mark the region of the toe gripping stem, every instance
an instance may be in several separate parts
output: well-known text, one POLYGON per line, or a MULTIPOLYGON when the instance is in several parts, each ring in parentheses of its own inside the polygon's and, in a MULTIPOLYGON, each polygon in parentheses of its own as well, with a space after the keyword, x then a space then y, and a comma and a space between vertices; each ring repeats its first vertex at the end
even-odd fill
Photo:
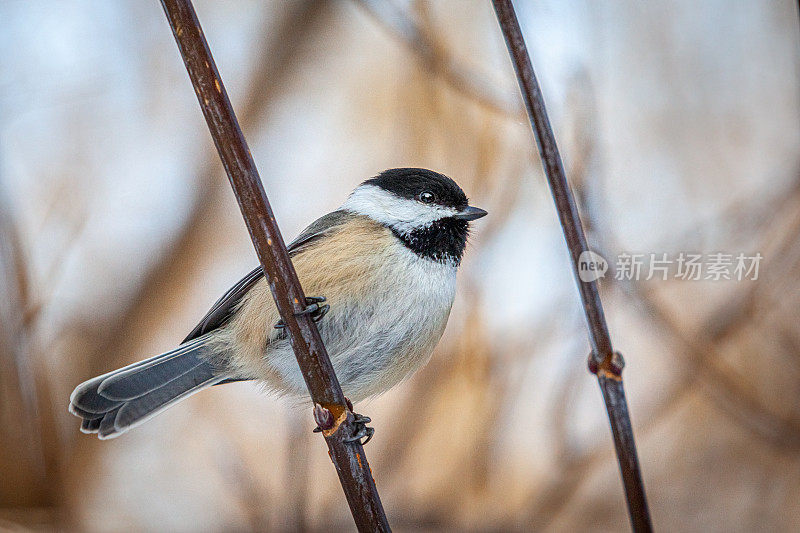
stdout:
MULTIPOLYGON (((367 444, 373 436, 375 429, 366 425, 372 421, 369 417, 353 412, 353 406, 349 399, 346 398, 346 403, 348 408, 353 415, 353 434, 349 437, 343 439, 344 442, 349 443, 360 442, 362 446, 367 444)), ((314 410, 314 417, 317 422, 318 427, 313 430, 314 434, 325 430, 330 429, 333 425, 333 416, 329 410, 317 405, 314 410)))
MULTIPOLYGON (((320 321, 329 310, 330 306, 329 304, 319 305, 327 300, 324 296, 315 297, 314 295, 310 297, 305 297, 305 302, 306 306, 302 311, 295 313, 295 316, 310 315, 313 321, 316 322, 320 321)), ((282 329, 286 328, 286 324, 280 319, 274 326, 275 329, 282 329)))
POLYGON ((362 446, 367 444, 371 439, 375 432, 374 428, 367 426, 366 424, 371 422, 371 418, 357 413, 353 413, 354 417, 353 425, 354 427, 354 432, 351 437, 343 439, 344 442, 349 443, 360 442, 362 446), (365 437, 365 440, 360 440, 365 437))

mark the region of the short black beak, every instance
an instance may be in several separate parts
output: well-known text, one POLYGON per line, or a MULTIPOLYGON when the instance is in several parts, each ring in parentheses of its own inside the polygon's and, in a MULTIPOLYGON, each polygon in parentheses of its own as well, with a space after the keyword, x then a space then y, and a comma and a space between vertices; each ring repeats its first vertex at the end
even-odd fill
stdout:
POLYGON ((460 220, 471 221, 482 217, 488 214, 485 210, 475 207, 471 206, 468 206, 452 217, 460 220))

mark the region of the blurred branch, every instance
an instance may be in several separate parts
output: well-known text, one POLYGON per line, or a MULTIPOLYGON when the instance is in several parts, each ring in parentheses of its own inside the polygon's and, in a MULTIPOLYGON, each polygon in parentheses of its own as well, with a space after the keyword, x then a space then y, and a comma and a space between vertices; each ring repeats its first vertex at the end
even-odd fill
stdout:
POLYGON ((759 250, 766 257, 762 276, 747 284, 744 290, 736 292, 706 322, 702 330, 708 333, 710 340, 718 342, 747 325, 752 325, 752 320, 759 318, 756 308, 756 302, 759 297, 767 301, 767 305, 777 304, 785 296, 786 285, 797 279, 790 270, 800 262, 800 248, 796 237, 800 231, 800 180, 795 180, 789 191, 782 191, 781 197, 776 198, 768 212, 763 212, 756 218, 760 223, 758 228, 772 244, 763 243, 759 250))
POLYGON ((497 113, 519 120, 523 120, 523 111, 516 100, 507 98, 505 94, 498 91, 483 76, 471 71, 450 57, 423 26, 408 13, 393 2, 384 0, 358 0, 357 3, 377 22, 386 29, 405 46, 417 55, 427 69, 439 75, 454 89, 480 105, 497 113))
MULTIPOLYGON (((623 295, 644 311, 643 315, 681 347, 674 352, 685 360, 687 372, 678 381, 687 381, 686 390, 699 383, 704 385, 711 400, 743 428, 779 451, 794 451, 800 444, 800 421, 775 411, 764 402, 743 372, 737 372, 725 364, 720 343, 746 326, 753 327, 768 314, 759 310, 758 301, 768 300, 760 306, 771 310, 786 302, 787 284, 798 277, 792 270, 800 263, 800 249, 796 238, 800 225, 800 180, 796 177, 785 187, 769 194, 754 207, 747 205, 754 200, 736 202, 674 240, 681 242, 702 233, 702 228, 726 226, 740 229, 756 226, 750 233, 761 233, 768 243, 758 248, 766 258, 777 258, 763 266, 761 275, 727 300, 693 334, 687 331, 648 285, 632 280, 617 280, 613 276, 606 279, 622 290, 623 295)), ((596 196, 588 194, 587 187, 594 147, 590 124, 594 119, 594 106, 590 106, 586 121, 581 122, 575 133, 576 154, 570 177, 576 189, 580 207, 590 229, 596 237, 596 247, 603 257, 613 257, 613 250, 621 250, 611 226, 603 223, 607 219, 596 196)), ((755 349, 762 349, 766 344, 761 333, 755 349)), ((584 102, 592 102, 591 94, 584 94, 584 102)), ((786 353, 797 353, 789 347, 786 353)))
POLYGON ((748 429, 778 449, 796 450, 800 445, 800 422, 774 412, 761 401, 746 379, 739 379, 730 371, 724 368, 720 362, 722 355, 713 342, 700 335, 693 337, 687 336, 668 311, 655 299, 653 295, 638 283, 631 282, 624 285, 625 293, 641 306, 654 323, 666 331, 683 345, 683 351, 678 350, 693 371, 704 377, 714 386, 711 391, 720 406, 748 429))
MULTIPOLYGON (((763 402, 745 375, 740 377, 723 362, 725 358, 717 344, 737 328, 754 322, 755 298, 764 296, 755 289, 747 289, 742 296, 748 304, 745 309, 726 312, 726 306, 694 334, 687 332, 667 308, 645 284, 635 281, 609 278, 633 304, 641 308, 643 316, 677 342, 682 349, 675 350, 676 355, 682 356, 691 374, 680 379, 691 379, 691 383, 705 383, 707 390, 707 395, 728 415, 741 426, 777 450, 792 451, 800 447, 800 422, 788 416, 777 413, 763 402)), ((621 248, 615 241, 611 229, 606 227, 603 232, 597 231, 598 240, 597 247, 603 257, 612 257, 612 251, 621 248)), ((754 287, 761 287, 769 291, 775 291, 773 284, 752 282, 754 287)), ((590 218, 599 226, 600 218, 593 207, 589 207, 590 218)), ((785 250, 785 242, 779 238, 778 249, 785 250)), ((781 279, 780 272, 770 272, 770 277, 781 279)), ((790 230, 787 235, 797 235, 790 230)), ((757 346, 764 346, 763 342, 759 341, 757 346)))
POLYGON ((278 510, 268 490, 262 490, 252 469, 248 467, 247 459, 240 443, 235 440, 236 431, 231 427, 230 419, 221 415, 213 424, 213 428, 217 433, 211 441, 213 443, 208 452, 218 467, 227 487, 229 487, 244 513, 251 531, 270 531, 270 512, 278 510))
MULTIPOLYGON (((26 316, 32 297, 28 266, 22 244, 9 208, 0 190, 0 471, 3 475, 3 482, 0 486, 0 508, 46 509, 52 506, 55 489, 59 482, 57 466, 47 446, 54 443, 53 425, 48 425, 50 412, 45 412, 50 406, 47 384, 38 368, 26 316)), ((27 522, 31 513, 25 513, 20 518, 27 522)))
MULTIPOLYGON (((579 489, 608 458, 609 454, 605 447, 595 446, 585 450, 578 450, 573 446, 569 446, 565 435, 557 433, 559 453, 557 457, 558 470, 551 476, 550 482, 538 491, 526 515, 526 521, 531 523, 533 531, 549 531, 563 509, 568 506, 579 489)), ((676 410, 694 388, 696 380, 694 375, 688 374, 683 378, 676 380, 672 388, 663 394, 664 400, 643 416, 643 422, 638 429, 639 435, 648 435, 670 413, 676 410)), ((556 407, 550 421, 560 433, 566 430, 565 426, 558 424, 567 414, 566 410, 556 407)), ((568 405, 567 395, 570 385, 568 377, 559 392, 559 397, 553 405, 564 406, 568 405)))
POLYGON ((286 440, 285 462, 287 466, 284 482, 281 486, 282 494, 286 496, 287 503, 284 518, 288 523, 287 530, 301 533, 309 530, 310 511, 312 507, 309 501, 309 493, 313 483, 312 469, 308 461, 309 449, 311 442, 311 434, 308 430, 308 424, 303 422, 298 413, 294 412, 289 415, 287 423, 288 429, 286 440))
POLYGON ((651 531, 652 527, 638 461, 632 427, 625 397, 621 373, 623 364, 620 356, 613 351, 596 283, 581 281, 578 275, 578 263, 580 255, 588 249, 575 202, 568 184, 558 150, 547 115, 544 102, 511 0, 493 0, 493 4, 512 59, 538 145, 541 158, 571 255, 573 272, 579 288, 587 321, 589 326, 592 351, 589 362, 590 370, 596 374, 606 405, 622 474, 632 526, 635 531, 651 531))
MULTIPOLYGON (((764 274, 754 281, 742 293, 737 293, 694 333, 689 333, 646 284, 634 280, 609 278, 634 305, 638 306, 646 317, 680 346, 674 353, 682 357, 689 371, 681 380, 704 384, 707 396, 740 426, 779 451, 792 451, 800 447, 800 421, 776 411, 765 403, 744 373, 735 371, 725 364, 720 342, 746 325, 753 327, 762 317, 757 311, 756 301, 787 290, 782 287, 786 280, 797 279, 790 269, 798 264, 800 248, 796 246, 796 236, 800 221, 797 210, 799 187, 793 186, 781 196, 774 198, 776 207, 772 217, 767 217, 766 209, 758 209, 766 216, 754 218, 762 222, 764 232, 774 241, 772 253, 765 253, 766 256, 780 258, 780 263, 772 268, 764 268, 764 274)), ((601 225, 602 218, 596 203, 585 197, 582 203, 590 223, 596 227, 597 249, 603 257, 613 257, 612 251, 620 249, 611 227, 601 225)), ((766 344, 762 335, 755 349, 762 349, 766 344)))
POLYGON ((255 165, 218 72, 190 0, 162 0, 163 6, 218 151, 229 178, 278 309, 291 337, 293 348, 313 401, 334 414, 335 425, 323 433, 357 526, 362 531, 388 531, 389 527, 361 444, 344 442, 355 431, 353 414, 347 409, 346 401, 314 321, 308 314, 300 314, 304 309, 305 296, 276 222, 255 165))
MULTIPOLYGON (((78 245, 88 219, 86 204, 87 198, 81 193, 86 185, 80 184, 73 173, 67 171, 55 180, 45 208, 45 212, 40 221, 41 226, 47 223, 56 224, 63 235, 56 246, 50 253, 51 260, 44 273, 36 278, 46 280, 48 283, 35 283, 36 291, 29 290, 25 309, 23 311, 23 326, 31 332, 35 332, 43 311, 53 299, 53 294, 59 287, 65 272, 64 263, 73 249, 78 245), (58 217, 55 221, 47 220, 58 217)), ((31 234, 39 234, 45 230, 42 226, 29 230, 31 234)))

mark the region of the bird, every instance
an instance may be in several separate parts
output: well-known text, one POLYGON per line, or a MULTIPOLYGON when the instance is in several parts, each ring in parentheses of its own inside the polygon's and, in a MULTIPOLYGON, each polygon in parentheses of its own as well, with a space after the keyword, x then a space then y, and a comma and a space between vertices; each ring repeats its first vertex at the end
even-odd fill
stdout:
MULTIPOLYGON (((340 207, 311 223, 287 248, 305 293, 319 295, 306 298, 306 311, 315 321, 349 405, 380 394, 399 384, 427 362, 444 332, 456 294, 456 275, 466 247, 471 222, 488 214, 485 210, 470 205, 461 187, 446 175, 422 168, 389 169, 359 184, 340 207)), ((176 349, 93 378, 78 385, 70 396, 69 411, 82 419, 80 431, 106 439, 117 437, 187 397, 211 386, 254 379, 274 394, 302 399, 307 390, 285 329, 260 266, 251 271, 222 296, 176 349)), ((370 418, 355 414, 357 430, 349 441, 372 438, 373 429, 365 426, 370 418)))

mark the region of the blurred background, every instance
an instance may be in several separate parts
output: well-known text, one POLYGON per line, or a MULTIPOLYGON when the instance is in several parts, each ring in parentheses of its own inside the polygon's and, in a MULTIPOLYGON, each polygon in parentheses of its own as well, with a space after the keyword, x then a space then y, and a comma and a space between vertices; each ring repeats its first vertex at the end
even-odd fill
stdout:
MULTIPOLYGON (((239 383, 204 391, 117 440, 101 442, 78 432, 79 420, 67 414, 68 395, 80 381, 174 347, 225 290, 258 263, 158 1, 3 1, 0 10, 0 530, 91 531, 353 531, 352 519, 310 412, 262 394, 254 384, 239 383)), ((563 240, 499 28, 489 1, 195 1, 195 5, 287 241, 320 214, 337 208, 359 182, 389 167, 424 166, 451 175, 490 216, 477 224, 460 275, 458 296, 444 337, 427 367, 397 389, 356 407, 373 418, 377 434, 366 450, 390 521, 396 531, 625 531, 629 525, 606 415, 595 379, 586 371, 587 333, 563 240)), ((627 361, 626 384, 654 525, 663 531, 797 531, 800 526, 800 26, 796 2, 604 2, 555 1, 515 2, 571 181, 577 191, 591 246, 612 264, 600 287, 613 339, 627 361), (615 274, 616 257, 623 252, 676 256, 681 252, 763 255, 757 280, 628 279, 615 274)))

